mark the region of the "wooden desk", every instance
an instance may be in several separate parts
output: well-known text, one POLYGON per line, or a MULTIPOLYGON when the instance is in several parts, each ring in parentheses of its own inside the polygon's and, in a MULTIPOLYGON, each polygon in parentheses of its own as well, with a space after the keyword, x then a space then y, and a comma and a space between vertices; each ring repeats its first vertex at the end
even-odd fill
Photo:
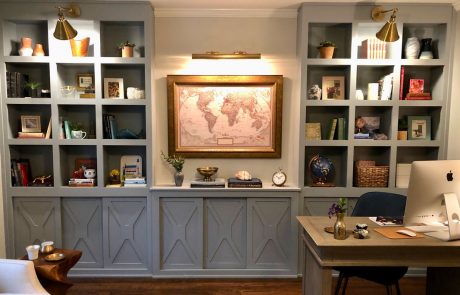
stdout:
POLYGON ((427 294, 459 294, 460 284, 460 255, 460 241, 446 242, 428 237, 413 239, 389 239, 372 230, 378 226, 365 217, 345 217, 347 229, 354 229, 356 223, 368 223, 370 232, 370 238, 362 240, 356 239, 350 234, 346 240, 334 240, 333 235, 323 231, 324 227, 332 225, 334 221, 327 217, 305 216, 296 217, 302 226, 302 236, 305 253, 305 264, 302 270, 303 278, 303 294, 314 295, 330 295, 332 291, 332 267, 337 266, 400 266, 427 267, 427 294))

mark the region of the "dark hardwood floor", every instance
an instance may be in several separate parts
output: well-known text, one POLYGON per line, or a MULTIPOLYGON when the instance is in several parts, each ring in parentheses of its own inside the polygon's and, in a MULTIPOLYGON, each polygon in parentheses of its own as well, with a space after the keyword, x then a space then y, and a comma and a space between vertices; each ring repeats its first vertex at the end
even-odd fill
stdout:
MULTIPOLYGON (((71 280, 75 285, 68 290, 67 295, 97 294, 108 295, 116 294, 137 295, 217 295, 301 295, 301 279, 157 279, 135 278, 72 278, 71 280)), ((350 279, 346 295, 382 295, 386 294, 384 287, 376 284, 359 279, 350 279)), ((425 278, 420 277, 414 278, 403 278, 400 283, 402 295, 425 295, 425 278)), ((334 278, 334 287, 336 282, 334 278)))

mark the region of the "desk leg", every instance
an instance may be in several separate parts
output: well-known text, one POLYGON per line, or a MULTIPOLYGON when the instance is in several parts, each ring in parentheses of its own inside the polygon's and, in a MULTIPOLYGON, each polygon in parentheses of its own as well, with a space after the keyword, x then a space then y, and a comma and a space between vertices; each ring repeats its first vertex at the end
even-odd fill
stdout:
POLYGON ((446 267, 442 268, 432 267, 428 267, 427 270, 426 295, 435 295, 439 294, 446 295, 458 295, 460 288, 460 281, 457 279, 460 278, 460 268, 450 267, 452 268, 446 267))
POLYGON ((317 261, 306 245, 304 246, 305 260, 305 264, 303 269, 302 292, 303 295, 330 295, 332 291, 332 268, 328 267, 322 267, 317 261))

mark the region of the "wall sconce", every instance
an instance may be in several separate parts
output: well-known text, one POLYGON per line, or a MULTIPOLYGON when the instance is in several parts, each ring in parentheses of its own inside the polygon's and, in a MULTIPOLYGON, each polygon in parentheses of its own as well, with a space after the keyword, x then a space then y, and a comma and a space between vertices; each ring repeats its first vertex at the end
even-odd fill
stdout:
POLYGON ((386 22, 384 26, 376 33, 376 37, 380 40, 387 42, 393 42, 399 40, 399 35, 397 29, 396 22, 395 24, 396 13, 398 10, 398 8, 394 8, 389 10, 384 10, 383 6, 377 6, 372 10, 371 14, 373 21, 380 21, 384 19, 384 14, 388 12, 392 12, 392 15, 390 16, 390 20, 386 22))
POLYGON ((210 52, 196 54, 192 54, 192 59, 260 59, 262 54, 258 53, 247 53, 243 51, 236 51, 232 53, 221 53, 213 51, 208 51, 210 52))
POLYGON ((80 7, 77 5, 70 5, 70 7, 63 7, 57 6, 59 19, 58 19, 55 30, 53 36, 57 39, 62 40, 66 40, 73 39, 77 34, 77 32, 69 23, 64 17, 64 15, 71 17, 80 17, 80 7))

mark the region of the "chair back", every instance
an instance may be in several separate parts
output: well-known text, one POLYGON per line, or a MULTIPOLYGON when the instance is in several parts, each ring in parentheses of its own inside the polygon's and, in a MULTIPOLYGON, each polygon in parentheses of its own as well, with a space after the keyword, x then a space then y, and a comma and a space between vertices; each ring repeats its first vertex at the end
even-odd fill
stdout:
POLYGON ((383 192, 368 192, 360 196, 352 212, 351 216, 367 216, 365 217, 373 216, 404 216, 405 207, 406 201, 406 197, 402 195, 398 194, 383 192))

